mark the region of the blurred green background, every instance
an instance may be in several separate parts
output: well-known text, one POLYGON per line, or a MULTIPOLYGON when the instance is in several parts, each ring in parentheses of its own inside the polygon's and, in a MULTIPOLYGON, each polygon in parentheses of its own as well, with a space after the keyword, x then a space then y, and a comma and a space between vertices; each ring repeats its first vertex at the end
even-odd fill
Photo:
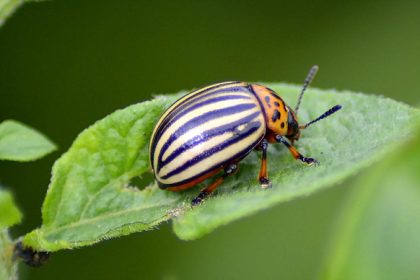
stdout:
MULTIPOLYGON (((70 1, 56 0, 23 5, 0 30, 0 120, 14 118, 40 130, 60 145, 60 151, 34 163, 0 162, 0 183, 13 189, 17 201, 25 216, 23 224, 13 230, 14 237, 23 234, 41 224, 40 209, 49 180, 52 163, 66 149, 81 130, 116 109, 148 99, 154 94, 175 92, 225 80, 302 82, 310 66, 320 64, 320 72, 314 83, 315 87, 345 89, 384 95, 414 105, 419 105, 420 41, 420 1, 215 1, 70 1)), ((197 241, 182 242, 173 235, 169 224, 162 225, 158 230, 104 242, 92 247, 55 253, 47 266, 38 269, 22 267, 23 279, 213 279, 217 278, 234 279, 313 279, 319 272, 341 207, 353 190, 349 180, 341 186, 273 208, 225 227, 197 241)))

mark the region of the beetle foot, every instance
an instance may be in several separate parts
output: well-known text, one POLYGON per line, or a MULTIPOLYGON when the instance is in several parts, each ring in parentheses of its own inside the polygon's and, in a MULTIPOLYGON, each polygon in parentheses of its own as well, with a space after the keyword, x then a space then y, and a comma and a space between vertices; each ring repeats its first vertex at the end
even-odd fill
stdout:
POLYGON ((191 202, 191 206, 194 207, 195 207, 201 204, 203 200, 204 199, 202 199, 198 197, 194 198, 191 202))
POLYGON ((260 181, 260 185, 262 189, 268 189, 272 187, 272 185, 271 181, 267 178, 260 178, 259 181, 260 181))
POLYGON ((195 198, 191 201, 191 206, 194 207, 195 207, 201 204, 206 197, 207 197, 208 193, 206 192, 200 192, 200 194, 195 198))
POLYGON ((317 159, 311 158, 302 157, 301 160, 301 161, 305 163, 309 166, 315 165, 319 165, 320 164, 319 161, 315 160, 317 159))

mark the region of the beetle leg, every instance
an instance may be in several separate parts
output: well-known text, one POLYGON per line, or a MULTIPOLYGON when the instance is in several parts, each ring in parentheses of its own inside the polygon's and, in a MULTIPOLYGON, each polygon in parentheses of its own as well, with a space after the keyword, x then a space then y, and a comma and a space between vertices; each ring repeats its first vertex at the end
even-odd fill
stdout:
POLYGON ((222 176, 218 178, 218 179, 208 186, 206 188, 202 189, 198 196, 192 200, 192 206, 196 206, 198 205, 206 198, 223 182, 226 177, 231 175, 235 173, 237 170, 237 164, 229 164, 224 170, 224 172, 222 176))
POLYGON ((275 137, 276 142, 284 144, 287 148, 288 148, 292 155, 296 160, 299 160, 309 165, 318 164, 320 163, 315 159, 313 158, 309 158, 305 157, 298 152, 296 148, 287 141, 283 136, 277 135, 275 137))
POLYGON ((271 187, 271 183, 269 179, 268 180, 267 160, 267 155, 268 141, 265 139, 263 139, 259 147, 262 151, 261 168, 260 167, 259 177, 258 177, 261 187, 261 188, 266 189, 271 187))

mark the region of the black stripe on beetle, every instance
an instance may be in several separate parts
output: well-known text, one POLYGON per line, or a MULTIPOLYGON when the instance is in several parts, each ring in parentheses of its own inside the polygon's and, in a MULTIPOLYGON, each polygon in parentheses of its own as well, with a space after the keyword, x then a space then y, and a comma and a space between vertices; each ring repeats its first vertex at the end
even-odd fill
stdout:
MULTIPOLYGON (((226 141, 219 145, 213 147, 209 150, 196 156, 193 158, 171 170, 168 174, 160 177, 163 179, 167 179, 189 168, 194 165, 195 165, 209 157, 214 154, 225 149, 230 146, 240 142, 247 137, 252 134, 258 129, 261 124, 257 121, 253 126, 249 128, 246 132, 237 137, 232 138, 226 141)), ((221 162, 216 162, 216 166, 221 165, 221 162)))

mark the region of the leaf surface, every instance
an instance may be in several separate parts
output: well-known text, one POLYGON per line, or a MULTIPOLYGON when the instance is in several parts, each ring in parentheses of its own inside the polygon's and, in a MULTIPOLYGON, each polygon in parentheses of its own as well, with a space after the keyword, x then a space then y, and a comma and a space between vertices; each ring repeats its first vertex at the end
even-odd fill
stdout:
POLYGON ((3 25, 6 19, 20 6, 26 1, 23 0, 0 0, 0 26, 3 25))
POLYGON ((44 135, 32 128, 19 122, 12 120, 4 120, 0 125, 0 160, 27 161, 32 161, 40 158, 56 150, 56 146, 44 135))
POLYGON ((386 159, 355 182, 353 193, 345 206, 338 222, 334 238, 324 269, 321 279, 420 279, 420 265, 420 225, 419 221, 420 213, 420 133, 417 133, 417 138, 408 142, 386 159))
POLYGON ((8 18, 21 6, 26 2, 39 2, 43 0, 0 0, 0 28, 8 18))
POLYGON ((12 226, 19 223, 20 222, 22 217, 21 213, 17 207, 16 206, 12 196, 11 193, 0 188, 0 228, 4 228, 12 226))
POLYGON ((79 135, 68 152, 63 155, 53 166, 52 178, 42 210, 43 223, 41 228, 27 235, 24 239, 24 243, 36 249, 51 251, 92 244, 101 240, 134 232, 150 229, 161 222, 169 219, 170 215, 169 211, 177 206, 185 199, 185 195, 162 191, 153 185, 141 190, 131 184, 130 180, 150 171, 148 156, 148 142, 155 122, 166 106, 176 99, 174 97, 168 98, 161 97, 154 100, 137 104, 115 112, 88 128, 79 135))
MULTIPOLYGON (((238 174, 227 179, 214 196, 210 198, 202 205, 191 210, 189 201, 199 192, 199 188, 177 193, 159 190, 154 183, 142 190, 130 187, 132 179, 149 172, 148 146, 151 133, 155 124, 165 109, 181 95, 170 95, 131 106, 111 114, 82 132, 69 150, 54 164, 52 178, 42 210, 43 223, 40 228, 25 236, 24 243, 40 250, 53 251, 92 244, 101 240, 153 228, 161 222, 174 218, 174 230, 181 239, 197 238, 227 223, 284 201, 312 193, 337 183, 355 172, 372 164, 397 145, 401 137, 408 137, 412 130, 412 122, 419 117, 419 111, 403 104, 385 98, 348 92, 327 91, 311 89, 304 98, 299 117, 302 123, 312 120, 335 104, 341 104, 344 108, 333 116, 305 130, 296 147, 305 155, 317 158, 322 164, 314 167, 307 167, 293 160, 285 147, 278 145, 270 146, 268 155, 270 178, 273 183, 273 189, 261 190, 256 179, 260 164, 257 154, 253 153, 241 162, 238 174)), ((268 85, 277 92, 293 107, 300 87, 281 84, 268 85)))

